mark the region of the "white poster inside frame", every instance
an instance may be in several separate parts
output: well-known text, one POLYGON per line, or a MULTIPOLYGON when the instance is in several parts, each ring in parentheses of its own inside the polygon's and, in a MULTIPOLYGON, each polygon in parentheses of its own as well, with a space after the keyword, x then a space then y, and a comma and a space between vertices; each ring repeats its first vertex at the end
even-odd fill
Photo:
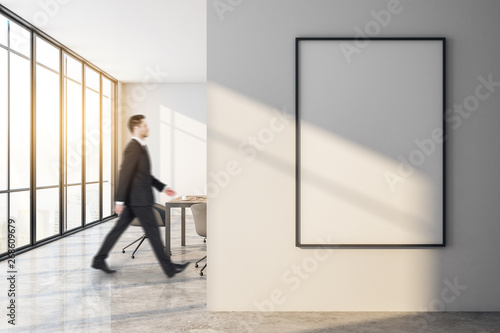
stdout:
POLYGON ((445 106, 445 38, 377 38, 366 40, 350 38, 296 38, 297 181, 297 209, 296 246, 344 246, 348 247, 381 246, 445 246, 444 168, 445 132, 443 119, 445 106))

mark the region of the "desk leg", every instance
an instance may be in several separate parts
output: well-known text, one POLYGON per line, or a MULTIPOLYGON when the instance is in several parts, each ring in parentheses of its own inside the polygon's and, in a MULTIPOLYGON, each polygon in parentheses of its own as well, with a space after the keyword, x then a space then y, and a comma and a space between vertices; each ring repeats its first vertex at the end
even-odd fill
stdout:
POLYGON ((165 249, 167 257, 171 257, 171 236, 170 238, 171 231, 170 233, 171 225, 170 206, 166 206, 165 223, 165 245, 166 249, 165 249))
POLYGON ((184 246, 185 246, 185 232, 186 234, 185 225, 185 207, 182 207, 181 210, 181 245, 184 246))

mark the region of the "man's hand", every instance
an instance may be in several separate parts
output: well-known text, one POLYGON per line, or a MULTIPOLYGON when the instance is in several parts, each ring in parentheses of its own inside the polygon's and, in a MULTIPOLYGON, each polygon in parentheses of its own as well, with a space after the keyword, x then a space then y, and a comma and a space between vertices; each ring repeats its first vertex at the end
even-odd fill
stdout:
POLYGON ((169 187, 168 186, 164 193, 169 196, 175 196, 177 194, 176 191, 175 191, 169 187))
POLYGON ((124 205, 122 204, 115 204, 115 212, 119 215, 123 212, 124 208, 124 205))

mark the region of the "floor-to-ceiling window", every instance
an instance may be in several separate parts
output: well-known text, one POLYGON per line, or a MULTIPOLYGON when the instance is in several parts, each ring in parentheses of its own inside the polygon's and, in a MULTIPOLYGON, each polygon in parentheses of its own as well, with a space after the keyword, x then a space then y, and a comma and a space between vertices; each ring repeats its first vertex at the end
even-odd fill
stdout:
POLYGON ((116 81, 74 53, 29 25, 0 12, 0 257, 5 257, 8 250, 8 219, 15 221, 16 249, 28 249, 43 241, 60 236, 112 216, 112 189, 114 170, 114 125, 116 81))
POLYGON ((35 147, 34 152, 36 156, 35 198, 36 206, 36 237, 37 241, 59 234, 60 173, 60 129, 61 125, 60 106, 60 50, 37 36, 35 36, 35 57, 36 61, 35 76, 35 117, 35 147))
MULTIPOLYGON (((8 71, 8 30, 7 19, 0 15, 0 120, 1 118, 0 125, 0 226, 1 230, 6 230, 7 226, 7 208, 8 202, 7 198, 8 182, 8 141, 9 135, 8 130, 9 126, 8 111, 8 97, 9 93, 8 88, 9 84, 8 71)), ((7 244, 3 239, 4 235, 2 233, 2 241, 0 244, 0 252, 2 253, 7 250, 7 244)))
POLYGON ((112 200, 112 189, 113 167, 113 143, 112 139, 113 113, 115 102, 114 90, 114 85, 112 81, 102 76, 102 126, 101 124, 102 132, 102 201, 102 213, 104 216, 108 216, 112 214, 113 201, 112 200))
MULTIPOLYGON (((16 231, 16 246, 20 247, 31 244, 32 227, 31 223, 31 150, 32 103, 31 94, 32 88, 31 65, 31 51, 32 40, 30 31, 15 23, 4 18, 1 24, 5 26, 2 30, 7 32, 6 44, 1 44, 4 52, 4 66, 6 70, 6 84, 4 93, 6 97, 2 104, 6 110, 4 120, 7 125, 6 147, 7 153, 5 157, 8 162, 3 189, 6 196, 6 205, 7 211, 3 211, 6 215, 2 221, 5 226, 8 217, 15 221, 16 231)), ((3 227, 2 232, 2 238, 5 243, 7 229, 3 227)))
POLYGON ((100 142, 101 138, 100 133, 100 77, 98 73, 90 68, 85 66, 85 132, 85 158, 86 162, 85 167, 85 177, 86 209, 86 224, 99 219, 99 201, 99 188, 100 166, 101 162, 100 157, 100 142))
POLYGON ((64 122, 65 143, 64 150, 64 160, 65 176, 64 180, 65 210, 65 226, 66 230, 82 227, 82 172, 83 150, 83 90, 82 86, 83 78, 83 63, 66 54, 64 54, 64 122))

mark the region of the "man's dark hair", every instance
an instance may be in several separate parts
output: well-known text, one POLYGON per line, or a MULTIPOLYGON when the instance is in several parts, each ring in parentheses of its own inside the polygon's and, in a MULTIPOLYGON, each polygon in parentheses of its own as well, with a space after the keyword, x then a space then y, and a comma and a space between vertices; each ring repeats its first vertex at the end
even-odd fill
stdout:
POLYGON ((145 119, 145 116, 140 114, 136 114, 138 115, 131 116, 129 119, 128 126, 131 133, 133 133, 133 128, 136 126, 140 125, 142 119, 145 119))

